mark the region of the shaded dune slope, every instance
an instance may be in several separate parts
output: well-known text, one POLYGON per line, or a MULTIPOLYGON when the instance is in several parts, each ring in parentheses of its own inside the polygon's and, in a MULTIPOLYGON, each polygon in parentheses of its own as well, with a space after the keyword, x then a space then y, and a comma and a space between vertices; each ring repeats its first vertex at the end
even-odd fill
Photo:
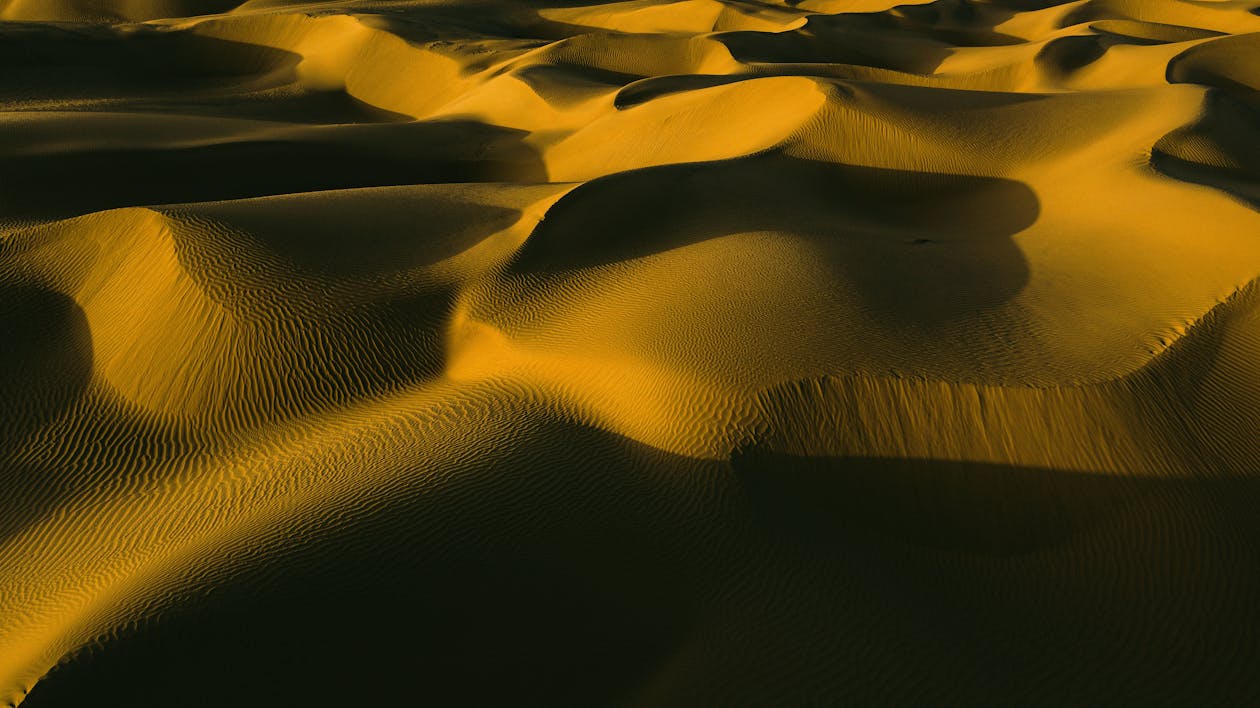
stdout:
POLYGON ((1174 0, 850 0, 657 2, 0 0, 0 332, 0 616, 0 702, 12 705, 646 705, 852 703, 1044 704, 1238 704, 1256 696, 1260 426, 1260 2, 1174 0))

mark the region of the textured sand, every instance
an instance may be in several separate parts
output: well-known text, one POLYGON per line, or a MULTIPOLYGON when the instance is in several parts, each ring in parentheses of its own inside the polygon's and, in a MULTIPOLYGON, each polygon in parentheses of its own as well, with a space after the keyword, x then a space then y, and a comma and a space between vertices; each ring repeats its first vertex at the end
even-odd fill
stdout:
POLYGON ((895 6, 887 0, 576 0, 0 0, 0 704, 31 706, 566 705, 1241 705, 1260 693, 1260 0, 941 0, 895 6))

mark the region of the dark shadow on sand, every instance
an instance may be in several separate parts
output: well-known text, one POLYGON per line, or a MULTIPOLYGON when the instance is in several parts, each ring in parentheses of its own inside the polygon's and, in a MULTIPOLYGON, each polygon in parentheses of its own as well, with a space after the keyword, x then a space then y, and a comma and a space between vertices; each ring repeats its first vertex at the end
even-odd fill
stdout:
POLYGON ((0 184, 0 214, 12 218, 62 218, 111 208, 225 200, 323 190, 428 183, 490 181, 544 181, 544 171, 537 153, 522 142, 526 133, 466 121, 397 124, 353 125, 295 133, 291 140, 244 140, 201 147, 180 147, 122 150, 99 149, 61 153, 8 155, 2 159, 6 177, 0 184))
POLYGON ((342 505, 310 518, 293 519, 287 541, 222 580, 193 567, 175 607, 73 656, 36 685, 24 706, 295 706, 349 701, 360 705, 625 705, 658 678, 678 703, 730 703, 753 694, 778 705, 826 702, 925 702, 976 705, 1165 702, 1234 703, 1258 690, 1255 593, 1260 592, 1260 481, 1234 478, 1158 480, 960 462, 796 457, 748 447, 727 464, 677 457, 586 427, 555 423, 499 461, 475 465, 424 491, 382 490, 384 504, 342 505))
POLYGON ((821 260, 855 286, 867 307, 898 320, 928 324, 944 322, 959 315, 1000 305, 1018 293, 1028 280, 1028 266, 1012 236, 1037 221, 1039 200, 1029 187, 1014 180, 893 170, 812 161, 773 154, 737 160, 656 167, 608 176, 578 187, 555 205, 536 229, 512 266, 515 272, 537 274, 596 267, 642 257, 730 234, 769 231, 800 238, 815 247, 821 260))

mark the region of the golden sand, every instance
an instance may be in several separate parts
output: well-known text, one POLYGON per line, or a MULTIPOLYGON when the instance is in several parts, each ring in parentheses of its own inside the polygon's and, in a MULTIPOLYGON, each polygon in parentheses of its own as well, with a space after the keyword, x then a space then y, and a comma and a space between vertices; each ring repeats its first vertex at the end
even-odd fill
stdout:
POLYGON ((0 704, 31 706, 564 705, 1246 705, 1260 695, 1260 75, 1260 0, 843 0, 562 2, 558 0, 0 0, 0 704))

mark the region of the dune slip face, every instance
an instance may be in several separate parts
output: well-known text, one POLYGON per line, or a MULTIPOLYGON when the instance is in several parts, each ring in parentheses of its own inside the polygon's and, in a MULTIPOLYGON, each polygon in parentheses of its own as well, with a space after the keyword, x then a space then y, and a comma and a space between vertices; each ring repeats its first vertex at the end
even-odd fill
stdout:
POLYGON ((46 708, 73 706, 822 705, 1248 705, 1260 690, 1260 0, 29 0, 0 0, 0 705, 46 708))

